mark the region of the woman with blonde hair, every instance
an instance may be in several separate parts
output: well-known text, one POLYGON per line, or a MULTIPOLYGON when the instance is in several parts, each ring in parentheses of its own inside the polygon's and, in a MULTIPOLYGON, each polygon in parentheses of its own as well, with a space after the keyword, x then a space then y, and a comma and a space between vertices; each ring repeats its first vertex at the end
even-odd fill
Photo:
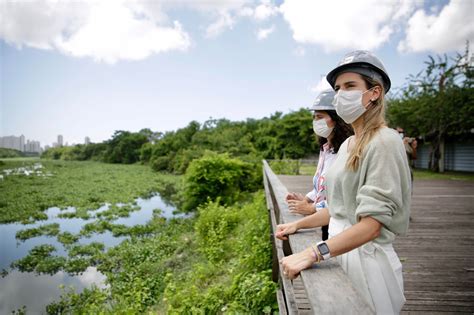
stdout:
POLYGON ((327 80, 337 93, 333 101, 338 115, 347 123, 351 123, 355 134, 347 139, 340 147, 338 156, 326 174, 327 196, 327 210, 324 219, 321 214, 321 225, 329 223, 329 239, 319 243, 299 253, 286 257, 281 260, 284 275, 293 280, 301 270, 308 268, 313 264, 335 257, 366 301, 379 314, 399 314, 405 302, 403 289, 402 266, 392 245, 396 236, 405 234, 408 227, 411 197, 410 186, 410 172, 403 142, 395 131, 387 127, 384 118, 384 95, 390 88, 390 79, 381 61, 371 53, 366 51, 355 51, 346 55, 340 63, 327 76, 327 80))

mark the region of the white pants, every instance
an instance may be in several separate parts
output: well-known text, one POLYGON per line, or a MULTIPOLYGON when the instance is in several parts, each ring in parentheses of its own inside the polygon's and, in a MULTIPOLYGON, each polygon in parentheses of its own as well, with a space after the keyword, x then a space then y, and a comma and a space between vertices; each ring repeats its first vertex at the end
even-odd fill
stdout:
MULTIPOLYGON (((378 244, 374 242, 369 242, 358 248, 337 257, 338 262, 352 281, 359 292, 373 308, 377 314, 399 314, 406 300, 403 291, 403 286, 402 265, 396 253, 393 248, 392 244, 378 244)), ((329 238, 333 237, 351 226, 350 221, 331 218, 329 225, 329 238)))

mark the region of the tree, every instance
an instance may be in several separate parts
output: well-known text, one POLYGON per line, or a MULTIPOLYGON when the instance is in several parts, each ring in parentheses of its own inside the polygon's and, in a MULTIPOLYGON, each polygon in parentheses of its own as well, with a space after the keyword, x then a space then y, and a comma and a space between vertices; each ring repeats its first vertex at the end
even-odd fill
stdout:
POLYGON ((444 153, 444 144, 447 137, 469 133, 474 124, 474 95, 473 86, 474 70, 468 48, 464 54, 457 53, 455 57, 449 58, 445 55, 436 57, 429 56, 429 60, 425 62, 426 68, 416 75, 409 76, 407 85, 401 91, 401 96, 390 101, 387 112, 389 121, 393 126, 398 125, 403 127, 408 134, 424 136, 427 141, 431 142, 431 149, 429 163, 429 168, 437 172, 444 171, 443 165, 439 165, 444 153))
POLYGON ((115 131, 115 132, 111 139, 107 141, 107 149, 104 154, 104 158, 106 162, 113 163, 120 163, 129 164, 134 163, 138 161, 140 156, 140 150, 143 145, 148 142, 148 138, 144 134, 138 133, 133 133, 126 131, 115 131))

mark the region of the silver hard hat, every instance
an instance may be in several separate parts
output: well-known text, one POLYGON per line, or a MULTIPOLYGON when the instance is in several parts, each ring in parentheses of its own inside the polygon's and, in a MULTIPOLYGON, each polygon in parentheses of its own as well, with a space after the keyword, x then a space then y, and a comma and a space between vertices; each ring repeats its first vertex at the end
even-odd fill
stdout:
POLYGON ((328 73, 326 77, 328 82, 334 88, 336 79, 339 74, 347 72, 354 72, 368 77, 382 84, 386 93, 388 92, 391 86, 391 81, 383 64, 372 52, 361 50, 356 50, 345 55, 343 59, 338 64, 338 66, 328 73))
POLYGON ((333 104, 332 104, 335 94, 334 90, 330 89, 329 89, 322 91, 317 97, 313 104, 313 105, 310 110, 314 111, 323 110, 335 110, 335 108, 333 104))

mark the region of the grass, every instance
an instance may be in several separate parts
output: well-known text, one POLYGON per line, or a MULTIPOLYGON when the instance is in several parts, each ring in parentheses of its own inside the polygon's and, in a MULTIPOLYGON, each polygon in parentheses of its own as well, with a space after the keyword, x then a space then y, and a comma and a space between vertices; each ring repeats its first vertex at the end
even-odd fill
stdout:
MULTIPOLYGON (((414 179, 450 180, 459 180, 474 181, 474 173, 466 172, 461 172, 449 171, 442 173, 437 173, 432 171, 426 170, 422 170, 418 169, 414 171, 414 179)), ((306 175, 313 176, 316 170, 316 164, 300 164, 299 166, 298 175, 306 175)), ((279 165, 275 171, 278 174, 293 175, 295 172, 289 171, 289 167, 282 167, 279 165)), ((294 160, 287 160, 285 161, 279 161, 281 165, 281 163, 288 163, 292 161, 294 160)))
POLYGON ((316 164, 313 165, 309 164, 301 164, 299 170, 299 175, 309 175, 313 176, 315 174, 316 170, 316 164))
POLYGON ((414 173, 414 179, 420 179, 443 180, 457 180, 474 181, 474 173, 464 172, 459 172, 449 171, 442 173, 437 173, 432 171, 426 170, 415 170, 414 173))

